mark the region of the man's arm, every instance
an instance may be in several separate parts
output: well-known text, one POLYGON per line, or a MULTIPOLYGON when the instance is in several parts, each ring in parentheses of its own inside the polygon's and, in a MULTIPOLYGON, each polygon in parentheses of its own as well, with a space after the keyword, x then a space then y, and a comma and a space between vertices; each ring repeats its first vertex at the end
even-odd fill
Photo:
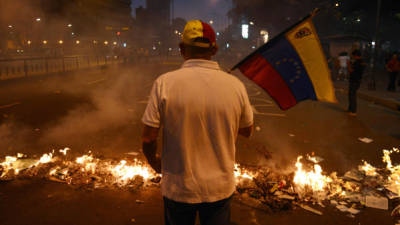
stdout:
POLYGON ((157 139, 159 131, 159 128, 152 127, 145 125, 144 126, 144 127, 142 135, 142 146, 143 152, 150 165, 157 173, 161 173, 161 160, 160 156, 156 154, 157 148, 157 139))
POLYGON ((239 134, 247 138, 251 137, 251 136, 253 133, 254 128, 254 124, 252 124, 252 125, 248 127, 242 128, 239 129, 239 134))

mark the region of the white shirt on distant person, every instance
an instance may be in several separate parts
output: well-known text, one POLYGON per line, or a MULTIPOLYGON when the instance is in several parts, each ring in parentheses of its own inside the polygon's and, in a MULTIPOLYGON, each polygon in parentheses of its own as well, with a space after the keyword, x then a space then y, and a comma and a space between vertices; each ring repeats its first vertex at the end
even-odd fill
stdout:
POLYGON ((346 55, 344 56, 339 56, 338 58, 340 66, 341 67, 347 68, 348 64, 349 60, 350 62, 350 57, 346 55))

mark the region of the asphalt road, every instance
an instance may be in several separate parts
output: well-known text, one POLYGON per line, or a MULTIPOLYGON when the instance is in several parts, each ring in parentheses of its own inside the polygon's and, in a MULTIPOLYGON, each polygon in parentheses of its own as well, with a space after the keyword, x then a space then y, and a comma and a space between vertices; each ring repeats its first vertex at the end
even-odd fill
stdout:
MULTIPOLYGON (((73 154, 79 155, 90 150, 99 156, 111 158, 123 158, 127 152, 140 152, 141 116, 144 110, 153 80, 159 75, 178 66, 173 64, 117 68, 113 67, 101 70, 84 71, 74 74, 37 78, 28 80, 10 81, 0 84, 0 156, 14 155, 18 152, 37 156, 55 149, 70 147, 73 154)), ((351 117, 345 113, 347 101, 344 95, 337 93, 339 104, 334 104, 306 101, 287 111, 281 111, 264 92, 238 74, 247 87, 251 102, 254 108, 257 131, 251 139, 238 138, 237 161, 242 164, 251 165, 267 165, 278 170, 292 169, 297 155, 313 152, 325 159, 321 165, 326 172, 338 171, 340 174, 359 165, 363 159, 377 166, 382 166, 382 149, 400 146, 400 113, 360 100, 358 117, 351 117), (359 137, 367 137, 374 140, 369 144, 359 141, 359 137)), ((136 224, 162 224, 162 201, 157 188, 151 188, 135 193, 122 190, 118 191, 97 190, 89 192, 58 184, 40 180, 20 180, 0 183, 0 224, 134 224, 131 219, 135 218, 136 224), (145 200, 145 204, 136 204, 135 199, 145 200)), ((233 224, 394 224, 388 211, 368 209, 353 218, 330 208, 321 209, 325 216, 317 216, 299 209, 289 212, 283 212, 270 215, 235 203, 233 209, 233 224)), ((394 162, 399 161, 400 157, 393 156, 394 162)))

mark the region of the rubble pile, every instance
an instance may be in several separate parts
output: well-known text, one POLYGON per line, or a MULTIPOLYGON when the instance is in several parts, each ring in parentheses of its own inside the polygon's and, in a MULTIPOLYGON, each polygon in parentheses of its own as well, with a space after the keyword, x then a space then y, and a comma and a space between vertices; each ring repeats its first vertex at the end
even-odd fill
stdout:
POLYGON ((347 172, 342 176, 338 176, 335 172, 329 175, 324 175, 319 163, 324 159, 317 157, 306 156, 307 161, 300 155, 295 164, 297 171, 285 174, 278 174, 266 168, 257 168, 248 171, 253 171, 253 175, 252 179, 244 179, 239 177, 237 188, 238 200, 244 204, 249 206, 270 212, 289 210, 296 207, 300 207, 315 214, 322 215, 322 212, 315 208, 325 208, 328 204, 342 212, 347 213, 349 217, 353 217, 366 207, 381 209, 385 210, 392 209, 392 216, 400 216, 400 165, 394 167, 391 162, 390 154, 395 153, 399 153, 399 149, 383 150, 383 161, 387 164, 387 168, 376 168, 364 161, 358 168, 347 172))
POLYGON ((44 154, 39 160, 30 159, 25 155, 19 154, 15 157, 7 156, 4 162, 0 163, 0 180, 11 180, 19 178, 34 178, 47 179, 53 181, 67 184, 88 189, 107 188, 126 188, 132 190, 137 190, 144 185, 147 185, 159 183, 161 178, 148 166, 136 159, 128 161, 124 160, 119 161, 113 160, 100 159, 95 157, 90 153, 72 160, 67 155, 68 148, 55 152, 44 154))
MULTIPOLYGON (((235 164, 235 176, 237 180, 237 186, 235 198, 240 202, 246 205, 269 212, 274 212, 288 210, 299 207, 316 214, 323 215, 315 206, 324 208, 329 204, 352 217, 366 207, 370 207, 385 210, 392 209, 392 216, 400 217, 400 165, 394 166, 389 155, 399 152, 395 147, 393 150, 383 150, 383 160, 386 164, 386 168, 376 168, 365 161, 358 168, 347 172, 342 176, 338 176, 335 172, 328 175, 324 173, 319 163, 324 159, 314 156, 298 156, 294 169, 288 172, 275 171, 265 167, 246 167, 235 164)), ((124 188, 130 190, 136 190, 149 185, 158 185, 161 180, 161 176, 157 174, 146 164, 136 159, 130 160, 113 160, 96 157, 91 153, 73 159, 67 154, 70 149, 66 148, 43 155, 38 159, 32 159, 23 154, 18 153, 17 156, 6 156, 3 162, 0 161, 0 181, 4 181, 22 178, 40 178, 88 189, 107 188, 124 188)))
MULTIPOLYGON (((268 212, 273 212, 285 210, 289 210, 293 208, 292 202, 295 200, 292 179, 293 181, 293 174, 284 175, 280 175, 266 168, 247 167, 246 169, 243 168, 239 170, 239 174, 244 172, 251 175, 251 179, 245 176, 236 175, 237 183, 236 194, 237 194, 236 198, 242 203, 251 207, 261 209, 268 212)), ((238 171, 238 165, 235 171, 238 171)))

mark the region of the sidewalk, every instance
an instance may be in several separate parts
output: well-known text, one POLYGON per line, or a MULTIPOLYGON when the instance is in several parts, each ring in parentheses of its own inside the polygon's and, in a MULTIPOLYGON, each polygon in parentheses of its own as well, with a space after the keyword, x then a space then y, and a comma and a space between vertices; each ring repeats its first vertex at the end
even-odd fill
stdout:
MULTIPOLYGON (((400 111, 400 86, 396 86, 396 92, 391 92, 387 91, 388 82, 384 74, 380 74, 381 76, 377 78, 376 85, 376 90, 371 90, 367 87, 370 82, 370 78, 368 76, 364 77, 360 88, 357 94, 359 98, 391 109, 396 111, 400 111)), ((334 85, 337 90, 342 91, 347 94, 348 92, 348 81, 334 81, 334 85)))

